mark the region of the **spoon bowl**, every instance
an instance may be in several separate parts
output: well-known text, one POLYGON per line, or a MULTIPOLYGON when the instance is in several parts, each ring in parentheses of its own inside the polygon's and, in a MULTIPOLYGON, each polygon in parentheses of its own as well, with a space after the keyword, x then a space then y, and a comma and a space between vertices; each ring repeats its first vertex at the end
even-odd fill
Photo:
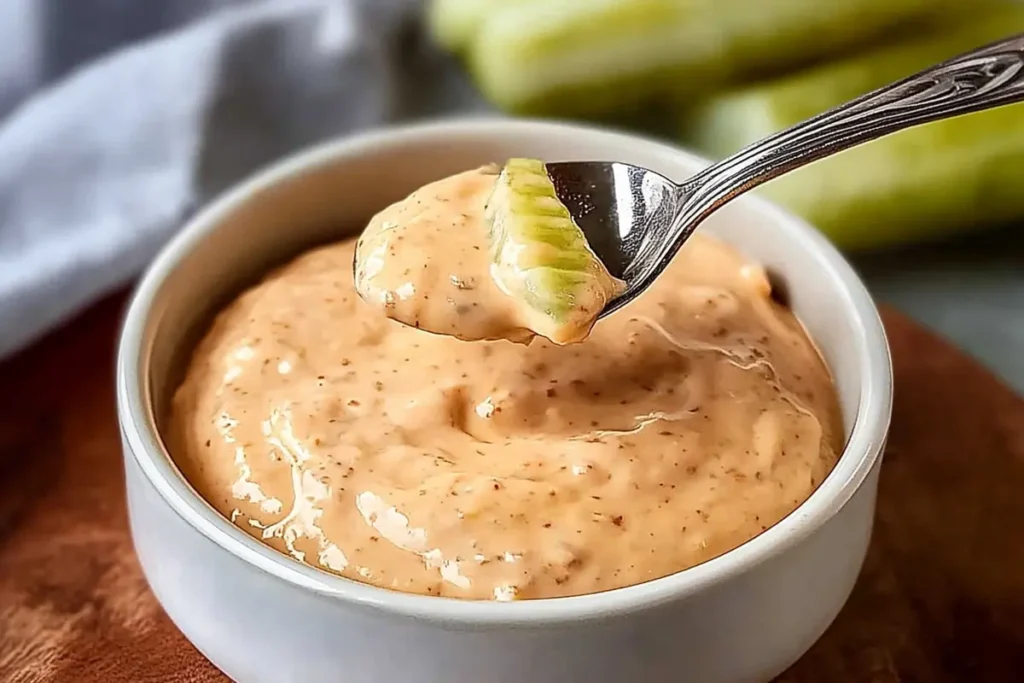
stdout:
MULTIPOLYGON (((557 194, 587 238, 589 245, 611 274, 627 283, 626 290, 610 301, 602 312, 602 317, 623 306, 640 294, 660 271, 651 252, 673 244, 670 232, 685 201, 681 188, 671 180, 651 170, 621 162, 559 162, 545 165, 557 194)), ((670 260, 682 242, 665 255, 670 260)))

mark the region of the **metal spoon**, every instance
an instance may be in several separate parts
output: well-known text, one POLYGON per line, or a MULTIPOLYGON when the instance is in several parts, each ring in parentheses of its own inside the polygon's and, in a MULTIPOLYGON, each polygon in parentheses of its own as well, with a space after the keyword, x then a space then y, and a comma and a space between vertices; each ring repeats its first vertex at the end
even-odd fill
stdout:
POLYGON ((558 195, 586 235, 593 250, 613 274, 626 282, 627 288, 602 310, 602 317, 624 306, 650 286, 702 221, 733 198, 776 177, 849 148, 916 125, 1024 100, 1024 34, 967 53, 863 96, 753 144, 726 159, 712 165, 678 185, 652 170, 617 162, 562 162, 546 164, 558 195))

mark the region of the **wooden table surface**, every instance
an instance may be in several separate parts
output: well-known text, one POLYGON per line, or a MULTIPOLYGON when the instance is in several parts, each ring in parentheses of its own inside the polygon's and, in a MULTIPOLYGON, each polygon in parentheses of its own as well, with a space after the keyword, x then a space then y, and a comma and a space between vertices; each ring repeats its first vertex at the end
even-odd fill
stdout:
MULTIPOLYGON (((892 431, 881 478, 876 527, 865 569, 850 601, 826 635, 780 680, 786 683, 1010 683, 1024 680, 1024 401, 961 353, 897 314, 885 312, 893 352, 897 387, 892 431)), ((114 344, 124 297, 110 298, 30 349, 0 365, 0 640, 0 681, 204 683, 225 680, 173 627, 148 591, 135 560, 128 535, 113 388, 114 344)))

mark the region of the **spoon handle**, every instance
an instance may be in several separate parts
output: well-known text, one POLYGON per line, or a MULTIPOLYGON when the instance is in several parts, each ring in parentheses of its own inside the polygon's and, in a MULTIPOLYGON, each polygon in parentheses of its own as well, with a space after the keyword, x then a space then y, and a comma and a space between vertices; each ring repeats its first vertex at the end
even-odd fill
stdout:
POLYGON ((685 233, 673 236, 678 240, 684 240, 705 216, 742 193, 787 172, 868 141, 917 125, 1024 100, 1024 35, 1019 35, 962 55, 858 98, 746 147, 734 155, 705 169, 682 184, 681 188, 685 201, 674 225, 685 233))

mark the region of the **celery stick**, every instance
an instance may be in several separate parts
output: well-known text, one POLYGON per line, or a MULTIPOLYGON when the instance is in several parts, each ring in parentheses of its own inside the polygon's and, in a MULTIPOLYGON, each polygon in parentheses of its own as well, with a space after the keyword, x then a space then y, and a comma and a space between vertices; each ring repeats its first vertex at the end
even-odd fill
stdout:
POLYGON ((454 52, 462 52, 471 41, 474 34, 482 24, 489 13, 503 7, 527 4, 531 0, 431 0, 427 10, 427 22, 432 37, 442 46, 454 52))
POLYGON ((826 9, 819 0, 600 0, 520 1, 488 12, 468 46, 467 57, 478 84, 486 96, 503 109, 516 112, 595 116, 637 106, 637 100, 660 95, 680 96, 720 89, 723 85, 833 55, 876 38, 901 25, 948 10, 961 0, 830 0, 826 9))
POLYGON ((591 250, 583 233, 557 195, 544 163, 540 159, 510 159, 502 169, 485 209, 494 266, 492 274, 502 290, 521 303, 529 329, 559 344, 576 342, 586 337, 606 303, 624 289, 624 283, 611 276, 600 260, 591 250))
POLYGON ((685 139, 702 151, 716 157, 725 156, 752 142, 858 96, 976 47, 1024 29, 1024 9, 1008 8, 988 12, 976 19, 953 30, 936 32, 910 42, 878 48, 844 60, 831 63, 772 81, 750 86, 717 96, 691 108, 684 114, 682 132, 685 139))
MULTIPOLYGON (((1003 222, 1024 215, 1024 106, 1017 105, 917 127, 858 147, 771 182, 758 191, 809 220, 843 248, 873 248, 1003 222)), ((886 47, 772 82, 720 96, 691 111, 684 124, 684 137, 699 149, 714 156, 724 156, 756 140, 852 98, 962 52, 1024 29, 1024 9, 999 10, 950 32, 923 38, 908 44, 886 47)))
POLYGON ((761 190, 765 196, 783 205, 823 230, 837 245, 850 250, 872 248, 939 237, 960 230, 989 227, 1024 217, 1024 106, 1016 105, 920 127, 846 152, 769 183, 761 190))

